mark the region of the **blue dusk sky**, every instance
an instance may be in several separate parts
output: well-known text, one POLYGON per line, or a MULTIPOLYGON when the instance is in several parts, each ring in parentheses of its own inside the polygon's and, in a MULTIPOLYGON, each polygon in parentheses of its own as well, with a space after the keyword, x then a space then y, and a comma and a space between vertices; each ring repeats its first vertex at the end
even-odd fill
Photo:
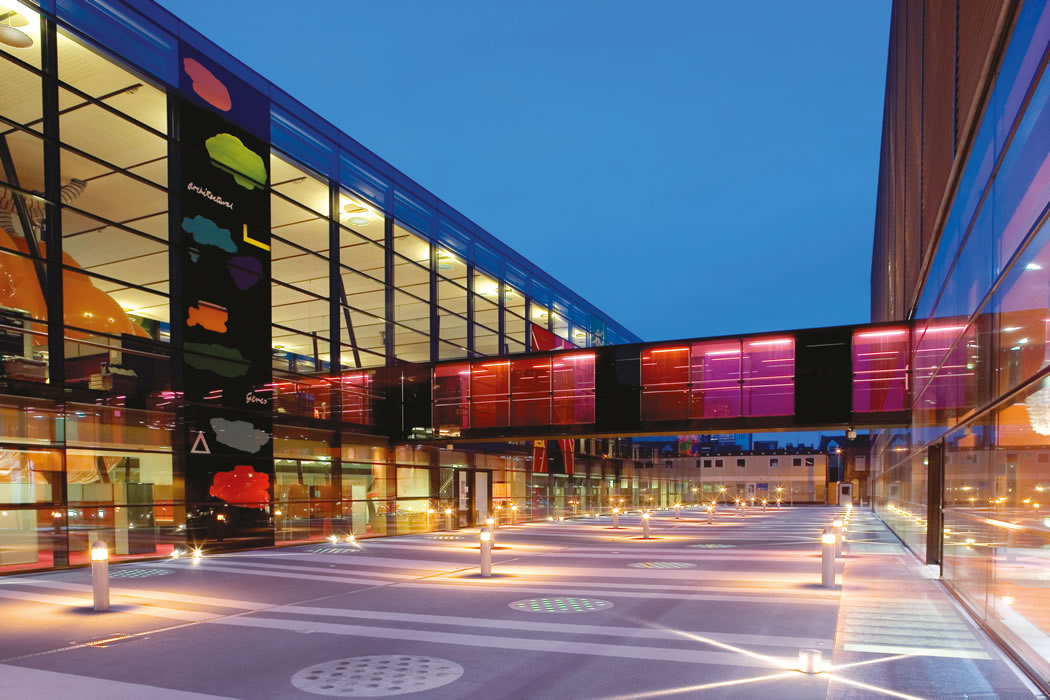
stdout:
POLYGON ((525 0, 335 0, 291 3, 259 0, 161 0, 168 9, 588 299, 644 339, 651 340, 852 323, 868 321, 871 252, 891 2, 887 1, 727 2, 708 0, 525 0))

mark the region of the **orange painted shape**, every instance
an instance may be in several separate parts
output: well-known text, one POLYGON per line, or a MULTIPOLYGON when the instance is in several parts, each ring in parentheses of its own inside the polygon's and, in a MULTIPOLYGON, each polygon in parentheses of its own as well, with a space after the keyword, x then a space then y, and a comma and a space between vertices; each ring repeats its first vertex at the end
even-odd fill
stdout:
POLYGON ((226 308, 202 300, 198 306, 190 306, 188 310, 187 326, 191 327, 197 325, 217 333, 226 333, 227 329, 228 312, 226 308))

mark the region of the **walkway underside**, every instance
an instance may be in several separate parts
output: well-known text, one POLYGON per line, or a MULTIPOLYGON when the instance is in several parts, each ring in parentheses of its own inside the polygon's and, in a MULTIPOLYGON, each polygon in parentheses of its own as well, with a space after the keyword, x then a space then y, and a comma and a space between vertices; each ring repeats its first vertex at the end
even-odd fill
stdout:
POLYGON ((9 633, 0 636, 0 697, 210 698, 293 698, 397 695, 424 698, 640 698, 673 697, 795 698, 926 697, 1032 697, 1021 678, 875 517, 854 512, 846 556, 838 561, 836 587, 821 588, 819 532, 842 510, 829 507, 751 509, 743 516, 723 506, 708 525, 706 514, 694 509, 653 514, 650 540, 643 539, 639 514, 622 515, 616 529, 608 516, 498 528, 492 578, 480 578, 477 529, 364 541, 358 546, 342 542, 113 567, 113 613, 92 613, 88 569, 0 579, 0 614, 9 633), (808 675, 799 671, 799 650, 819 650, 824 671, 808 675))

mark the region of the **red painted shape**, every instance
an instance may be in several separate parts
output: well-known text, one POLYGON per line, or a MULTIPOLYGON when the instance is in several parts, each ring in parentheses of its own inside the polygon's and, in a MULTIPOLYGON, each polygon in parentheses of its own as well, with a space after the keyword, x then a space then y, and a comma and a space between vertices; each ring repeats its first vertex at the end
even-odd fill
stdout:
POLYGON ((193 58, 184 58, 184 69, 191 79, 193 88, 197 95, 217 109, 226 112, 232 108, 232 101, 228 89, 213 73, 193 58))
POLYGON ((252 507, 258 507, 262 504, 269 503, 269 476, 264 473, 257 472, 249 465, 238 465, 231 471, 218 473, 214 476, 212 485, 209 490, 209 494, 233 505, 242 505, 252 507))

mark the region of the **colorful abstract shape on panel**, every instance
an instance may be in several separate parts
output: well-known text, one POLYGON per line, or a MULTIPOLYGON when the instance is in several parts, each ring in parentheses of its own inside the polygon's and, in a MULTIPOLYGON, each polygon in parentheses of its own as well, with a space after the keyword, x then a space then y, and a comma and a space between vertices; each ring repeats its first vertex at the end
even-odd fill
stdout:
POLYGON ((239 290, 245 291, 255 286, 262 279, 262 263, 258 258, 247 256, 237 256, 230 259, 228 267, 233 281, 239 290))
POLYGON ((240 139, 230 133, 220 133, 207 139, 205 144, 213 165, 233 176, 236 183, 249 190, 265 187, 267 180, 267 175, 264 161, 257 153, 246 147, 240 139))
POLYGON ((188 310, 187 326, 198 326, 217 333, 226 333, 227 329, 228 312, 227 308, 201 300, 197 306, 190 306, 188 310))
MULTIPOLYGON (((9 252, 0 250, 0 306, 26 311, 31 317, 41 320, 46 319, 46 307, 33 264, 29 258, 9 252)), ((24 238, 21 245, 17 245, 14 238, 0 227, 0 248, 8 250, 23 250, 25 246, 24 238)))
POLYGON ((256 428, 254 424, 248 421, 230 420, 222 418, 211 418, 210 423, 217 439, 220 443, 241 451, 253 454, 258 453, 261 448, 269 442, 270 437, 267 432, 256 428))
POLYGON ((191 79, 194 92, 205 101, 221 111, 228 112, 232 107, 232 102, 229 91, 225 85, 209 70, 193 58, 185 58, 183 62, 184 70, 191 79))
POLYGON ((220 227, 212 220, 202 215, 198 215, 192 218, 184 217, 182 224, 183 230, 192 236, 195 242, 201 245, 213 246, 233 254, 238 250, 229 230, 220 227))
POLYGON ((250 465, 238 465, 231 471, 215 473, 208 494, 233 505, 258 506, 269 503, 269 494, 270 480, 267 474, 255 471, 250 465))
POLYGON ((184 346, 185 351, 184 355, 186 364, 196 369, 210 371, 222 377, 230 378, 243 376, 249 371, 249 364, 238 349, 216 344, 186 342, 184 346))

